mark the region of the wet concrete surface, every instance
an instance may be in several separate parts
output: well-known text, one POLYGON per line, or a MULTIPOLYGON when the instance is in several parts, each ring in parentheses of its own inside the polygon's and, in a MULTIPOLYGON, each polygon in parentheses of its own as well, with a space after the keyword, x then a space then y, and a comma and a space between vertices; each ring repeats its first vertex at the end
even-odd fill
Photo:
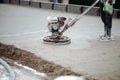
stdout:
POLYGON ((78 73, 82 73, 87 76, 91 76, 101 80, 119 80, 120 78, 120 30, 120 19, 113 18, 113 26, 112 33, 115 39, 115 41, 106 42, 102 42, 98 41, 99 34, 103 34, 104 30, 103 29, 103 24, 99 16, 91 16, 87 15, 83 17, 72 27, 66 31, 64 35, 69 37, 71 40, 71 44, 67 45, 58 46, 52 45, 47 45, 43 43, 43 37, 50 35, 50 33, 46 33, 45 30, 47 30, 47 17, 53 15, 60 16, 64 16, 68 18, 73 18, 77 15, 79 15, 80 14, 65 13, 57 11, 49 10, 42 9, 38 8, 25 7, 13 5, 6 5, 0 4, 0 41, 3 43, 16 45, 14 46, 30 51, 43 58, 47 60, 52 61, 63 66, 72 70, 78 73))

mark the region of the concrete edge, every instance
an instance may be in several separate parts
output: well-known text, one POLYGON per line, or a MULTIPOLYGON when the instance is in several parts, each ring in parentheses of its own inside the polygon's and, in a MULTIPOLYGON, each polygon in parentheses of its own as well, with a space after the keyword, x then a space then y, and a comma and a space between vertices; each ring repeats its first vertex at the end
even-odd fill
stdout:
MULTIPOLYGON (((82 14, 89 6, 80 5, 66 4, 57 3, 47 2, 39 2, 24 0, 3 0, 3 3, 10 4, 14 4, 23 6, 27 6, 41 8, 46 9, 57 10, 62 12, 66 12, 73 13, 82 14)), ((87 14, 87 15, 91 15, 100 16, 99 11, 99 7, 93 7, 87 14)), ((113 17, 116 18, 120 18, 120 9, 115 9, 114 12, 113 17)))

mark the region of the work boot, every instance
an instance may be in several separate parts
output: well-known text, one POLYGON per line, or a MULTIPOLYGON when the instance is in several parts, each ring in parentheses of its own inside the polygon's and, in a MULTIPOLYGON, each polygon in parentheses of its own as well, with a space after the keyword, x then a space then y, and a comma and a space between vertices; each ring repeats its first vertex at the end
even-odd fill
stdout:
POLYGON ((110 37, 111 37, 111 28, 108 28, 107 31, 107 36, 110 37))
POLYGON ((100 35, 99 39, 102 40, 106 40, 107 38, 107 27, 104 27, 104 34, 102 35, 100 35))
POLYGON ((111 39, 111 28, 107 28, 107 40, 110 41, 111 39))
POLYGON ((108 38, 105 36, 100 36, 99 41, 108 41, 108 38))
POLYGON ((114 39, 111 35, 111 28, 108 28, 107 31, 107 38, 110 42, 110 40, 114 40, 114 39))

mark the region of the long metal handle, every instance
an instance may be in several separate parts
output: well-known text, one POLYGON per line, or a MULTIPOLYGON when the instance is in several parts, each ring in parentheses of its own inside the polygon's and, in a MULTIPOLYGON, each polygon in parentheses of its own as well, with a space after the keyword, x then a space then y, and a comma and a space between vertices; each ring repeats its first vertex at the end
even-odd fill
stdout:
POLYGON ((69 27, 71 27, 83 16, 96 5, 99 1, 100 0, 97 0, 88 8, 79 16, 78 16, 71 20, 63 26, 65 28, 60 32, 61 36, 69 27))
POLYGON ((100 0, 96 0, 91 6, 84 11, 81 15, 76 17, 69 22, 68 25, 68 26, 72 26, 82 17, 95 6, 99 1, 100 0))
POLYGON ((100 0, 96 0, 93 4, 82 13, 78 18, 79 19, 84 15, 96 5, 99 1, 100 0))

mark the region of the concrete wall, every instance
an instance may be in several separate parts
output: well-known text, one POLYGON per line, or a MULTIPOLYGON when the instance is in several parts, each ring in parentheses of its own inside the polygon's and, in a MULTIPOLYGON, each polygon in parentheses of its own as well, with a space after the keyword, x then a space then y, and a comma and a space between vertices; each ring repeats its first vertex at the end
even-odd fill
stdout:
POLYGON ((53 9, 54 7, 53 3, 43 2, 41 2, 41 8, 46 9, 53 9))
MULTIPOLYGON (((32 0, 30 1, 41 2, 50 2, 50 0, 32 0)), ((67 4, 69 3, 69 0, 62 0, 62 3, 67 4)))
POLYGON ((67 4, 69 4, 69 0, 62 0, 62 3, 67 4))
MULTIPOLYGON (((49 2, 51 0, 33 0, 31 1, 43 2, 49 2)), ((69 2, 69 0, 62 0, 62 3, 64 3, 68 4, 69 2)))
POLYGON ((54 10, 59 10, 60 11, 67 12, 67 5, 63 4, 59 4, 57 3, 55 4, 54 5, 54 10))
POLYGON ((18 0, 10 0, 10 3, 13 4, 18 4, 16 5, 20 4, 20 1, 18 0))
POLYGON ((69 4, 68 6, 68 10, 66 11, 73 13, 82 13, 81 8, 82 10, 82 6, 80 5, 75 5, 69 4))
POLYGON ((30 0, 33 2, 49 2, 49 0, 30 0))
MULTIPOLYGON (((32 0, 27 1, 29 0, 25 1, 26 0, 5 0, 2 2, 7 3, 14 4, 23 6, 27 6, 40 8, 47 9, 56 10, 64 12, 75 13, 82 14, 89 6, 78 5, 66 4, 57 3, 45 2, 40 2, 36 1, 36 2, 32 0)), ((94 15, 99 16, 99 8, 97 7, 95 7, 91 9, 87 14, 88 15, 94 15)), ((113 17, 120 18, 120 9, 115 9, 113 16, 113 17)))
POLYGON ((20 0, 20 5, 25 6, 29 6, 30 5, 30 1, 26 0, 20 0))
POLYGON ((34 7, 41 8, 41 2, 35 2, 31 1, 30 4, 31 7, 34 7))
POLYGON ((10 0, 4 0, 1 2, 6 3, 10 3, 10 0))

